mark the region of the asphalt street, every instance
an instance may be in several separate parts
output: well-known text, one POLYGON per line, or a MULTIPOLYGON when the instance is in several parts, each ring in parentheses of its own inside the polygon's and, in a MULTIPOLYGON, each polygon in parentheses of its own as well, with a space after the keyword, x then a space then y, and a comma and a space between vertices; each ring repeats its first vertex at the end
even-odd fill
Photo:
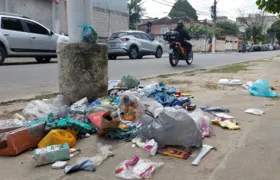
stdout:
MULTIPOLYGON (((5 101, 30 97, 44 93, 49 93, 58 91, 58 65, 55 59, 52 63, 46 64, 37 64, 31 59, 22 59, 18 58, 16 59, 10 58, 12 59, 7 59, 4 65, 0 66, 0 101, 5 101)), ((113 61, 109 61, 109 79, 120 79, 123 75, 128 74, 135 76, 139 78, 156 75, 165 74, 204 68, 208 68, 232 63, 246 61, 269 58, 280 54, 280 51, 271 51, 267 52, 259 52, 243 54, 237 53, 206 54, 194 54, 194 61, 193 65, 189 66, 183 61, 176 67, 171 67, 167 57, 156 59, 153 57, 149 57, 139 60, 131 60, 124 58, 113 61)))

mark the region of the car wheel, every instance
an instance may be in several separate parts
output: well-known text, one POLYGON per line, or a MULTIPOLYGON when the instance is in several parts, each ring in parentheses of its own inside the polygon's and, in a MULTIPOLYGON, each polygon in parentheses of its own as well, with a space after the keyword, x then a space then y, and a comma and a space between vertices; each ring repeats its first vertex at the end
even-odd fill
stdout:
POLYGON ((0 46, 0 65, 4 63, 6 55, 5 50, 4 51, 3 47, 0 46))
POLYGON ((129 53, 129 58, 132 59, 137 59, 138 57, 138 48, 134 46, 130 48, 129 53))
POLYGON ((116 60, 117 58, 117 56, 115 55, 110 55, 108 56, 109 60, 116 60))
POLYGON ((156 51, 156 53, 155 57, 157 58, 161 58, 163 53, 163 52, 162 48, 158 47, 156 51))
POLYGON ((52 58, 46 57, 37 57, 35 58, 38 63, 49 63, 51 59, 52 58))
POLYGON ((140 55, 136 58, 138 59, 142 59, 143 57, 144 56, 140 55))

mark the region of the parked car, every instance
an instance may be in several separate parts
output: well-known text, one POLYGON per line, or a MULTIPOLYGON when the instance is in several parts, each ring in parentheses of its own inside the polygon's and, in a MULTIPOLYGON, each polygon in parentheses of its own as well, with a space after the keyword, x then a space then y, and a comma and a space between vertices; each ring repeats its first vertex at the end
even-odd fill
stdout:
POLYGON ((56 46, 57 40, 61 35, 55 33, 47 28, 41 24, 27 17, 21 15, 5 13, 0 13, 0 22, 1 26, 0 31, 0 64, 4 64, 3 63, 7 57, 35 57, 38 63, 45 63, 50 62, 51 58, 56 57, 56 46))
MULTIPOLYGON (((254 52, 253 46, 247 45, 246 48, 245 52, 254 52)), ((241 46, 240 46, 238 51, 241 52, 242 52, 242 50, 241 46)))
POLYGON ((252 46, 253 50, 254 51, 262 51, 262 49, 261 45, 254 45, 252 46))
POLYGON ((113 33, 109 39, 108 44, 108 53, 109 59, 114 60, 119 56, 129 56, 130 59, 140 59, 144 56, 149 55, 155 55, 156 58, 161 58, 163 53, 163 49, 161 44, 157 41, 156 41, 151 37, 147 34, 141 31, 125 31, 123 32, 119 32, 113 33))
POLYGON ((269 51, 273 51, 274 49, 274 47, 270 44, 268 44, 268 49, 269 51))
POLYGON ((261 47, 261 51, 267 51, 268 49, 269 48, 265 45, 260 45, 261 47))

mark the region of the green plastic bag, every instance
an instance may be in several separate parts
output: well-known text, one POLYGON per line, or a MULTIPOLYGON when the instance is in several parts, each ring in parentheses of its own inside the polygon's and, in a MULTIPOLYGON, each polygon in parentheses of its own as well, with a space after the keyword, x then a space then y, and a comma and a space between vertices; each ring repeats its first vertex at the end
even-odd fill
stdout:
POLYGON ((121 87, 124 87, 130 89, 137 87, 138 87, 139 83, 140 85, 140 80, 133 76, 127 75, 125 75, 121 80, 121 87))
POLYGON ((98 35, 96 30, 91 26, 87 25, 81 25, 78 27, 83 28, 82 37, 83 35, 83 41, 85 42, 92 43, 96 43, 98 39, 98 35))

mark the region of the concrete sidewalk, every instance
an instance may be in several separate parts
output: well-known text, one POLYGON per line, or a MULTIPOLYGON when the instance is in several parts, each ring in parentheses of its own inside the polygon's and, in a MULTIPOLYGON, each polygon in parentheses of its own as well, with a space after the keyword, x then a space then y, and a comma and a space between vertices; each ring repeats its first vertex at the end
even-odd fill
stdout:
MULTIPOLYGON (((243 89, 239 86, 221 86, 217 84, 220 78, 240 79, 244 82, 261 78, 267 80, 278 89, 280 89, 280 83, 276 82, 280 76, 279 68, 280 66, 280 58, 265 60, 230 66, 209 72, 203 71, 198 73, 175 75, 177 76, 164 76, 144 82, 144 84, 157 80, 162 81, 171 86, 177 87, 183 92, 194 94, 193 102, 199 106, 205 105, 222 106, 231 110, 230 115, 234 116, 236 121, 240 124, 241 130, 233 131, 223 129, 217 126, 213 126, 215 136, 205 139, 204 143, 216 147, 218 151, 213 151, 202 160, 198 167, 191 166, 192 157, 187 160, 184 160, 157 155, 152 157, 143 150, 139 148, 132 148, 132 144, 118 141, 106 140, 95 135, 87 139, 80 140, 76 146, 82 150, 81 156, 90 157, 94 156, 97 152, 97 143, 113 144, 115 156, 106 160, 101 166, 97 167, 96 172, 92 173, 82 171, 74 173, 70 175, 64 175, 63 170, 53 170, 50 165, 34 168, 32 161, 32 151, 27 152, 15 157, 0 157, 0 164, 2 164, 0 171, 1 179, 6 180, 45 180, 49 179, 66 180, 86 180, 90 179, 97 180, 113 180, 117 179, 113 173, 116 166, 125 159, 129 159, 135 154, 153 161, 166 163, 163 167, 155 172, 153 179, 156 180, 245 180, 274 180, 279 179, 280 174, 279 167, 280 140, 279 139, 280 134, 279 108, 280 103, 279 98, 273 99, 256 97, 249 95, 248 91, 243 89), (256 116, 243 113, 247 108, 255 108, 264 110, 266 114, 261 116, 256 116)), ((74 164, 77 157, 70 160, 69 164, 74 164)))

